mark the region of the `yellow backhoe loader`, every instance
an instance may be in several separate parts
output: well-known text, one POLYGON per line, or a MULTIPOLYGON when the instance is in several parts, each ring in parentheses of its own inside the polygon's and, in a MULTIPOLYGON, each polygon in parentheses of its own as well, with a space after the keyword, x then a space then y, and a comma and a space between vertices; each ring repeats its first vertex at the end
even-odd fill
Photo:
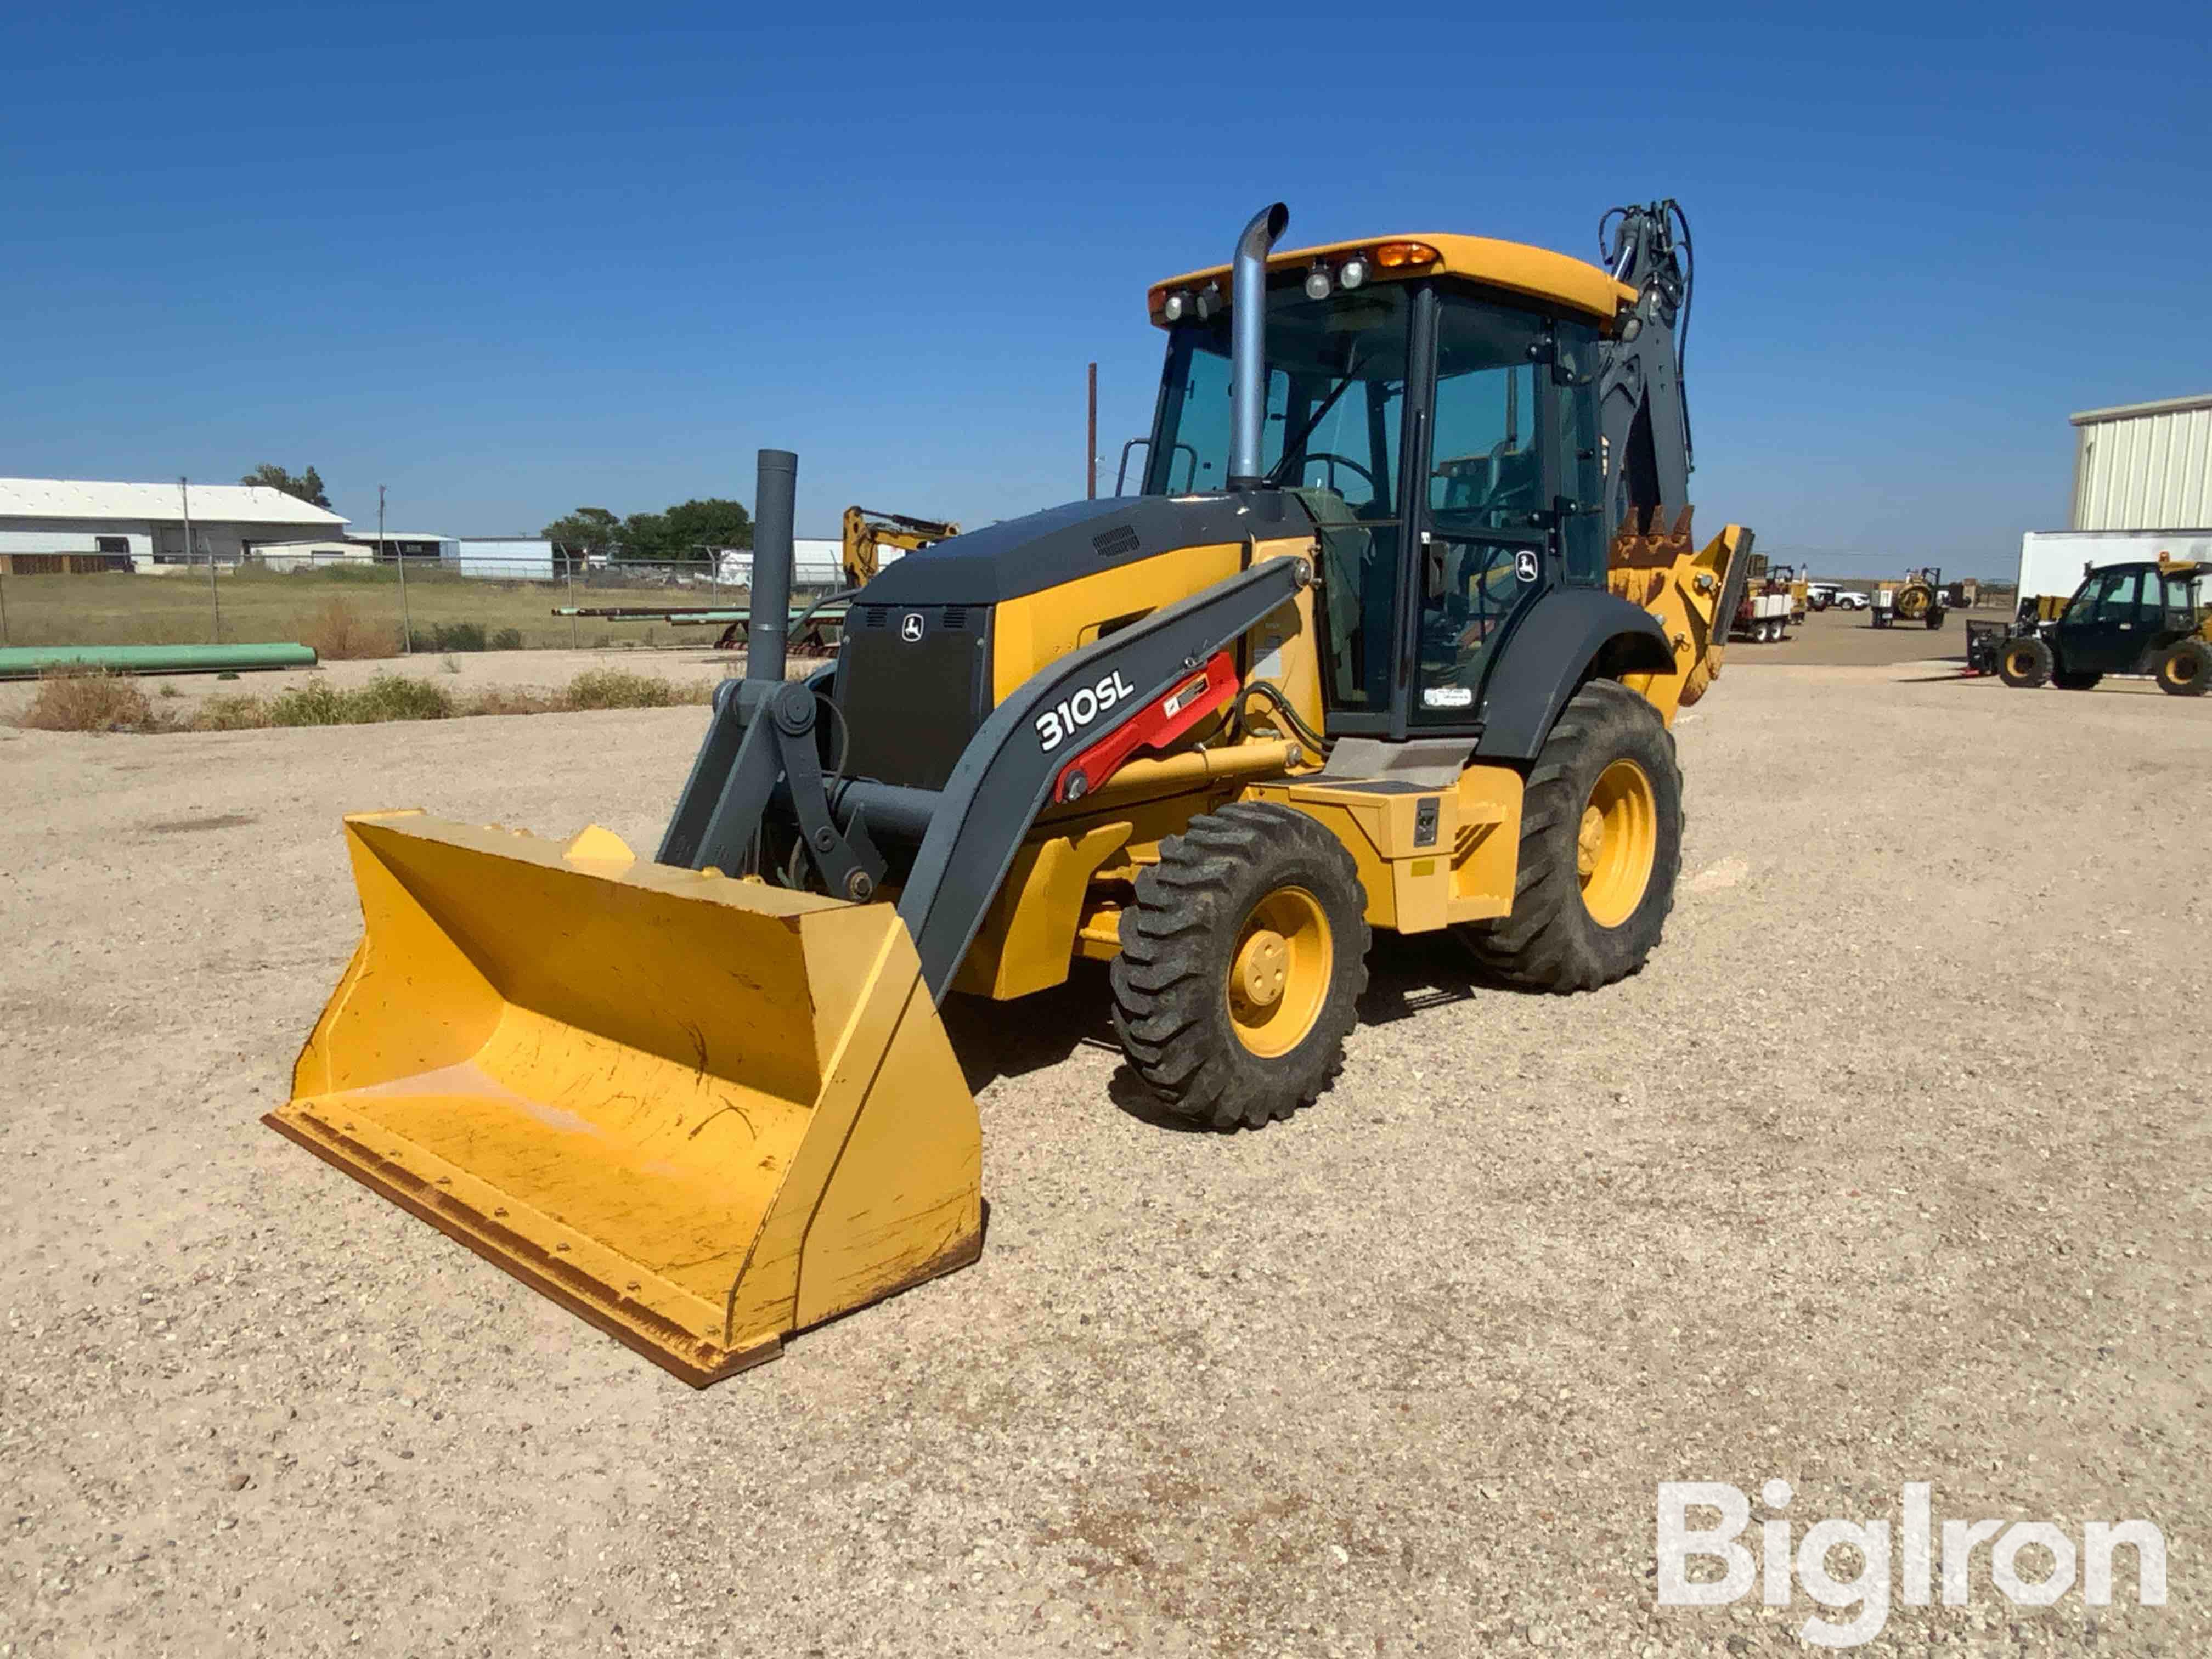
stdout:
POLYGON ((1752 542, 1743 529, 1692 543, 1679 342, 1690 293, 1687 227, 1666 202, 1613 215, 1600 265, 1504 240, 1423 234, 1274 252, 1288 214, 1276 204, 1245 227, 1231 263, 1159 283, 1148 295, 1167 353, 1141 493, 1061 507, 947 539, 881 568, 854 599, 836 659, 802 683, 783 678, 796 457, 762 452, 749 677, 726 684, 661 843, 648 860, 598 827, 565 841, 386 811, 346 821, 366 934, 310 1038, 273 1127, 696 1385, 773 1356, 791 1334, 974 1260, 983 1242, 979 1115, 937 1012, 952 991, 1013 1000, 1063 981, 1077 957, 1108 963, 1115 1024, 1131 1066, 1175 1113, 1222 1130, 1266 1126, 1326 1092, 1356 1017, 1372 930, 1457 933, 1496 975, 1540 991, 1591 991, 1641 969, 1674 901, 1682 792, 1669 721, 1717 672, 1752 542))

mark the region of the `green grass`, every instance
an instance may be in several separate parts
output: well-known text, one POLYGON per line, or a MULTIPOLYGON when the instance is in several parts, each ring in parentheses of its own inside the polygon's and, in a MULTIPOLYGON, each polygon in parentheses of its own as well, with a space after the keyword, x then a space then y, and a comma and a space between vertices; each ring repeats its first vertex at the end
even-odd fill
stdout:
MULTIPOLYGON (((341 599, 378 637, 398 641, 403 617, 397 568, 376 567, 291 573, 260 569, 219 570, 214 585, 222 613, 218 642, 208 572, 0 577, 9 645, 230 643, 301 640, 313 632, 330 601, 341 599)), ((712 627, 675 629, 663 623, 562 618, 550 614, 557 606, 741 604, 743 593, 702 587, 609 585, 602 574, 585 583, 484 580, 410 568, 406 579, 407 615, 422 649, 452 650, 584 647, 610 644, 711 646, 719 631, 712 627)))
POLYGON ((459 711, 453 694, 431 682, 410 677, 378 674, 365 686, 343 690, 326 684, 312 684, 279 693, 267 702, 267 724, 278 726, 331 726, 449 718, 459 711))

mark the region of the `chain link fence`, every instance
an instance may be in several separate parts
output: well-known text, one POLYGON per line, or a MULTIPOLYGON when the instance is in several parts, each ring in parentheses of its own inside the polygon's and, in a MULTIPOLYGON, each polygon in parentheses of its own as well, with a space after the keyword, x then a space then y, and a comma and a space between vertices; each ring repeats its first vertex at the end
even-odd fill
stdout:
MULTIPOLYGON (((569 557, 558 550, 532 554, 380 559, 364 555, 270 551, 230 561, 198 557, 157 564, 33 552, 0 554, 0 646, 137 645, 300 641, 332 659, 387 657, 410 651, 714 646, 749 605, 749 586, 730 578, 744 570, 732 561, 607 562, 569 557)), ((800 584, 793 599, 801 606, 827 589, 819 584, 800 584)))

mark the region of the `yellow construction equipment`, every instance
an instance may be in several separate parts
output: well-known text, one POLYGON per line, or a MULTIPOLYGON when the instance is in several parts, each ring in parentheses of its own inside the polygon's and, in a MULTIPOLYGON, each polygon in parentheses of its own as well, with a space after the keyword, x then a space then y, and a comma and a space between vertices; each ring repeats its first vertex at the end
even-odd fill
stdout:
POLYGON ((1669 202, 1624 210, 1600 266, 1512 243, 1425 234, 1274 252, 1287 213, 1277 204, 1245 227, 1233 263, 1156 285, 1148 301, 1169 346, 1141 494, 1061 507, 944 540, 879 569, 853 600, 836 661, 801 683, 784 679, 796 457, 762 452, 749 674, 725 685, 665 834, 650 860, 598 827, 563 842, 387 811, 346 821, 365 936, 302 1054, 275 1127, 693 1383, 772 1356, 789 1334, 975 1259, 982 1228, 979 1116, 936 1011, 954 989, 1008 1000, 1064 981, 1077 957, 1108 962, 1115 1029, 1131 1066, 1171 1111, 1216 1129, 1263 1127, 1327 1092, 1354 1020, 1372 929, 1455 933, 1497 974, 1532 989, 1590 991, 1641 969, 1671 908, 1680 854, 1681 783, 1668 722, 1716 674, 1749 562, 1748 531, 1692 540, 1679 343, 1689 294, 1686 225, 1669 202))
POLYGON ((1948 611, 1939 568, 1929 567, 1909 570, 1901 583, 1879 583, 1871 597, 1870 625, 1878 629, 1901 623, 1918 623, 1931 630, 1942 628, 1948 611))
POLYGON ((842 517, 842 567, 847 586, 858 589, 874 578, 880 566, 880 549, 888 546, 912 552, 960 534, 958 524, 878 511, 854 505, 848 507, 842 517))

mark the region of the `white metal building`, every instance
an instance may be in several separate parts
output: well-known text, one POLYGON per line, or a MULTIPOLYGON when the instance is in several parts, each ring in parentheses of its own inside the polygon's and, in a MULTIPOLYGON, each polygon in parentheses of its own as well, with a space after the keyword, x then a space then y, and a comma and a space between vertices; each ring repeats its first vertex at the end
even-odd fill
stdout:
POLYGON ((368 549, 378 562, 394 562, 403 559, 415 561, 443 560, 453 558, 457 544, 454 539, 432 532, 350 532, 347 538, 368 549))
MULTIPOLYGON (((843 586, 843 543, 842 538, 794 538, 793 586, 799 590, 833 589, 843 586)), ((754 556, 750 550, 723 551, 718 561, 718 578, 723 585, 750 588, 754 556)), ((905 557, 906 550, 885 545, 878 550, 879 568, 905 557)))
POLYGON ((446 543, 447 568, 464 576, 489 580, 550 581, 564 573, 552 542, 545 538, 513 537, 460 538, 446 543))
POLYGON ((2074 531, 2212 530, 2212 392, 2191 397, 2089 410, 2070 416, 2078 439, 2070 526, 2074 531))
POLYGON ((336 567, 365 566, 373 562, 374 549, 365 544, 348 539, 322 538, 300 541, 272 542, 256 544, 253 552, 254 560, 265 568, 289 572, 336 567))
POLYGON ((264 543, 296 541, 343 532, 344 517, 268 487, 235 484, 189 484, 0 477, 0 554, 13 574, 107 568, 156 570, 206 562, 236 563, 246 550, 264 543), (185 540, 187 510, 192 533, 189 550, 185 540))

